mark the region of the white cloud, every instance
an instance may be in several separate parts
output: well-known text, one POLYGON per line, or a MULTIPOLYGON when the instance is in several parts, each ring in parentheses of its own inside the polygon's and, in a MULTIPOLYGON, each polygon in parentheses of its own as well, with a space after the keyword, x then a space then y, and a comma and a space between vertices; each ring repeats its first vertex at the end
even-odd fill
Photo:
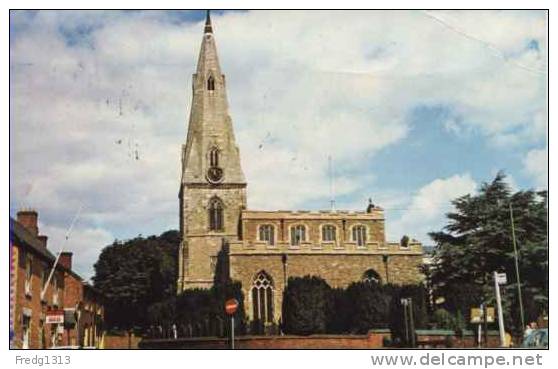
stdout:
MULTIPOLYGON (((401 217, 393 222, 386 222, 387 235, 391 239, 397 241, 405 234, 417 239, 427 245, 432 240, 426 235, 430 232, 440 230, 446 223, 445 215, 451 208, 451 201, 460 196, 474 192, 477 186, 476 182, 471 178, 470 174, 466 173, 444 178, 436 179, 421 188, 412 196, 401 217)), ((390 215, 389 207, 387 207, 386 215, 390 215)))
POLYGON ((548 189, 548 152, 546 148, 542 149, 536 149, 529 151, 523 161, 524 170, 532 179, 538 189, 548 189))
MULTIPOLYGON (((483 43, 453 31, 419 11, 332 12, 260 11, 214 16, 214 27, 223 69, 226 75, 231 111, 248 183, 250 208, 299 208, 309 201, 328 203, 330 190, 326 156, 333 156, 337 170, 336 195, 353 198, 345 203, 362 209, 362 193, 381 177, 381 173, 371 173, 365 163, 383 149, 409 137, 408 114, 420 104, 451 106, 454 116, 448 117, 447 128, 456 133, 473 129, 495 141, 507 134, 510 142, 539 140, 547 133, 544 106, 546 76, 518 67, 518 63, 533 69, 544 69, 546 58, 545 20, 541 12, 436 12, 465 33, 496 47, 506 58, 499 57, 483 43), (540 50, 525 47, 535 40, 540 50)), ((95 12, 39 12, 32 16, 15 12, 11 19, 15 31, 10 46, 11 170, 12 206, 35 206, 51 227, 63 228, 80 205, 84 205, 83 229, 76 229, 76 236, 94 243, 90 250, 98 250, 99 243, 113 238, 161 232, 178 224, 177 192, 180 175, 180 145, 185 141, 191 86, 203 25, 168 22, 165 13, 95 12), (58 30, 63 28, 69 31, 85 24, 84 42, 69 44, 58 30), (106 232, 105 237, 87 236, 87 229, 106 232)), ((401 226, 412 224, 412 215, 405 215, 398 221, 401 226)))
POLYGON ((69 233, 68 240, 65 242, 65 238, 68 233, 69 227, 66 228, 39 224, 41 233, 49 236, 47 248, 55 255, 62 251, 69 251, 73 253, 72 268, 82 277, 86 280, 93 276, 94 272, 93 265, 103 247, 109 244, 115 239, 110 233, 103 229, 78 226, 69 233))

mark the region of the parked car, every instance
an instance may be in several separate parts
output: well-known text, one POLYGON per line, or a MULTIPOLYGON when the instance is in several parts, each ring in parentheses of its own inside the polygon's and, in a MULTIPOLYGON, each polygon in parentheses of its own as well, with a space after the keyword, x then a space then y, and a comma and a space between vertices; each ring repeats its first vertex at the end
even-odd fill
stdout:
POLYGON ((521 347, 524 348, 548 348, 548 329, 536 329, 523 340, 521 347))

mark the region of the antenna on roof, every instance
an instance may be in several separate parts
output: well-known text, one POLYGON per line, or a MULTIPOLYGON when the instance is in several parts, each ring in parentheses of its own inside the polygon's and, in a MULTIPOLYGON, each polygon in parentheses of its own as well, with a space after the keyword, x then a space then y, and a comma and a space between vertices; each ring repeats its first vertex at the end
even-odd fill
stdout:
POLYGON ((54 273, 60 257, 64 249, 65 245, 69 238, 71 232, 75 223, 81 212, 83 205, 84 204, 80 204, 80 206, 69 227, 67 231, 63 242, 60 251, 57 255, 49 275, 47 280, 45 283, 40 296, 42 301, 54 273))
POLYGON ((328 161, 330 184, 330 200, 331 212, 335 212, 336 211, 335 206, 335 195, 334 182, 334 178, 333 161, 331 155, 328 155, 328 161))

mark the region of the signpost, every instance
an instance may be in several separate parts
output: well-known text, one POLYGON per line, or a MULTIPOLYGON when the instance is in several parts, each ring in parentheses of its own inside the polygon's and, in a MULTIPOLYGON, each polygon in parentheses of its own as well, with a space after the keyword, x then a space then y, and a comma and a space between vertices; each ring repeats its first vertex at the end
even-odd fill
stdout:
MULTIPOLYGON (((481 335, 482 325, 484 322, 486 330, 486 323, 494 323, 495 312, 494 307, 485 307, 484 304, 481 304, 480 308, 471 308, 471 317, 470 322, 473 324, 478 324, 478 347, 481 348, 481 335)), ((485 344, 487 344, 486 335, 485 333, 485 344)))
MULTIPOLYGON (((484 312, 482 307, 480 308, 472 308, 471 311, 471 323, 475 324, 479 324, 484 323, 484 316, 483 318, 484 312)), ((494 323, 495 313, 494 307, 487 307, 486 311, 487 317, 487 323, 494 323)))
POLYGON ((237 300, 233 298, 232 299, 228 299, 225 303, 225 312, 229 315, 231 316, 231 349, 234 349, 234 332, 235 328, 234 321, 234 315, 238 308, 239 304, 237 300))
POLYGON ((64 323, 64 310, 60 309, 56 310, 51 310, 46 312, 46 316, 45 318, 46 324, 60 324, 64 323))
MULTIPOLYGON (((45 324, 52 324, 52 330, 56 330, 55 331, 57 335, 65 322, 65 311, 62 309, 55 309, 53 310, 48 310, 45 315, 45 324)), ((57 342, 56 341, 55 335, 53 335, 53 339, 52 344, 55 348, 57 342)))
POLYGON ((498 311, 498 318, 500 338, 500 347, 505 347, 505 332, 504 328, 503 315, 501 301, 500 291, 499 284, 507 284, 507 277, 505 273, 499 273, 495 271, 493 274, 494 276, 495 289, 496 299, 498 311))

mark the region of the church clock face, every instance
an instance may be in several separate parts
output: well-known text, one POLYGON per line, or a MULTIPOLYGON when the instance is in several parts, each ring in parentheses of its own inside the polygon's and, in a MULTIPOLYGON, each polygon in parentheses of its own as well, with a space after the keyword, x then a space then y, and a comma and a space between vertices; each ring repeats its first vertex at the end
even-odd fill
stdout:
POLYGON ((222 181, 223 177, 223 171, 221 168, 217 167, 210 167, 208 170, 207 174, 207 178, 210 183, 218 183, 222 181))

